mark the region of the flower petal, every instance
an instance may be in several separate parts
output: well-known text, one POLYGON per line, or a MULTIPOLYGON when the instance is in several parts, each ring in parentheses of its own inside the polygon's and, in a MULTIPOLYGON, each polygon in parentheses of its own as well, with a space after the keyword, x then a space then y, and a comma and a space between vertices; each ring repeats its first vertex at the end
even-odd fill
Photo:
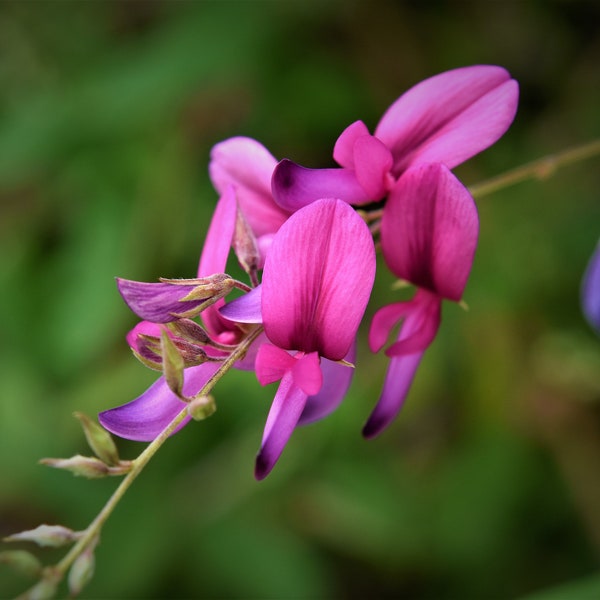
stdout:
POLYGON ((355 163, 354 148, 356 140, 362 136, 370 136, 368 129, 364 123, 360 120, 353 123, 346 128, 338 138, 334 147, 333 156, 334 160, 342 167, 353 170, 355 169, 355 163))
POLYGON ((162 330, 164 329, 160 324, 147 321, 142 321, 132 328, 126 335, 126 339, 131 349, 139 353, 140 352, 139 335, 145 335, 160 338, 162 330))
POLYGON ((596 331, 600 333, 600 243, 599 243, 586 269, 582 283, 581 298, 583 312, 588 322, 596 331))
POLYGON ((393 158, 389 149, 379 140, 375 136, 367 135, 357 139, 355 143, 355 171, 357 179, 365 191, 369 199, 374 201, 379 200, 386 194, 389 184, 394 183, 389 174, 391 168, 393 164, 393 158))
POLYGON ((241 323, 262 323, 261 305, 262 293, 262 284, 247 293, 223 305, 219 310, 220 315, 230 321, 241 323))
MULTIPOLYGON (((145 392, 134 400, 126 404, 100 413, 98 417, 103 427, 112 433, 126 439, 138 441, 151 441, 157 437, 185 407, 186 403, 182 401, 170 390, 162 376, 145 392)), ((183 391, 187 396, 191 396, 199 392, 202 387, 219 368, 219 363, 209 362, 201 365, 185 369, 183 391)), ((191 418, 186 417, 175 431, 179 431, 191 418)))
POLYGON ((256 459, 255 470, 255 476, 257 480, 262 480, 268 475, 279 458, 297 423, 306 403, 307 396, 294 382, 292 373, 288 372, 282 379, 268 415, 259 452, 256 459))
POLYGON ((121 295, 128 306, 136 315, 145 320, 157 323, 167 323, 177 319, 176 315, 196 308, 206 302, 206 298, 189 301, 183 299, 198 286, 194 285, 176 285, 169 283, 156 283, 138 282, 120 278, 116 278, 118 288, 121 295))
MULTIPOLYGON (((323 383, 319 392, 308 397, 298 425, 305 425, 324 418, 338 408, 346 394, 351 383, 354 372, 354 368, 326 359, 321 359, 321 370, 323 378, 323 383)), ((354 364, 356 357, 356 343, 353 343, 344 360, 354 364)))
POLYGON ((209 173, 214 186, 222 195, 231 184, 235 189, 235 195, 244 216, 256 236, 276 232, 288 217, 288 213, 273 201, 271 190, 271 177, 277 161, 262 144, 250 138, 244 137, 234 137, 215 145, 211 152, 211 161, 209 167, 209 173))
POLYGON ((270 340, 281 348, 306 352, 318 352, 320 356, 334 360, 342 359, 347 353, 353 341, 370 295, 375 273, 375 251, 370 231, 364 222, 349 205, 339 200, 317 201, 294 214, 282 227, 275 238, 265 263, 262 287, 262 312, 265 331, 270 340))
MULTIPOLYGON (((198 268, 198 277, 204 277, 217 273, 221 273, 225 271, 235 229, 237 214, 237 205, 233 186, 228 186, 222 193, 216 207, 207 233, 198 268)), ((232 337, 231 331, 235 326, 221 317, 217 309, 224 304, 223 298, 203 311, 202 319, 209 332, 216 337, 224 337, 223 342, 235 341, 226 339, 232 337)))
POLYGON ((395 275, 450 300, 458 301, 461 297, 470 272, 478 238, 478 219, 475 203, 467 190, 446 167, 440 164, 431 164, 411 168, 404 173, 391 192, 382 217, 381 232, 382 249, 387 264, 395 275))
POLYGON ((363 204, 370 201, 369 197, 358 181, 353 171, 341 168, 323 169, 309 169, 296 164, 284 158, 277 166, 273 174, 272 184, 273 198, 283 209, 294 212, 321 198, 338 198, 351 204, 363 204))
POLYGON ((389 425, 401 410, 417 369, 423 356, 423 352, 391 358, 388 368, 381 397, 363 429, 363 435, 367 438, 375 437, 389 425))
POLYGON ((282 379, 287 372, 291 372, 295 364, 296 359, 286 351, 271 344, 266 343, 261 345, 256 356, 255 367, 257 379, 261 385, 266 385, 282 379))
POLYGON ((300 357, 294 356, 295 362, 292 369, 292 374, 296 385, 304 392, 308 395, 313 395, 318 393, 322 386, 323 382, 323 375, 320 366, 319 355, 315 352, 300 357))
POLYGON ((504 134, 514 119, 518 101, 518 85, 506 70, 497 66, 477 65, 448 71, 425 80, 411 88, 390 106, 378 124, 375 134, 394 154, 394 175, 398 175, 409 166, 431 162, 441 162, 452 168, 493 144, 504 134))

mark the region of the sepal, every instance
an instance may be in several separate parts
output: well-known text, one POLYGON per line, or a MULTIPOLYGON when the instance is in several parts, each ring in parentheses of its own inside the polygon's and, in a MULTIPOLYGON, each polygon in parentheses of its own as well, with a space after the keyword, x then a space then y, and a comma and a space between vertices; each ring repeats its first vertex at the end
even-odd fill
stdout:
POLYGON ((116 476, 123 475, 129 472, 133 465, 132 461, 120 461, 118 465, 114 466, 108 466, 98 458, 79 455, 74 456, 66 459, 56 458, 44 458, 39 461, 41 464, 55 468, 71 471, 76 476, 82 476, 90 479, 101 478, 107 476, 116 476))
POLYGON ((81 537, 81 533, 59 525, 49 525, 43 524, 32 530, 28 530, 7 536, 3 541, 8 542, 33 542, 42 547, 60 547, 72 543, 81 537))
POLYGON ((85 414, 80 412, 72 413, 81 423, 87 441, 96 456, 107 465, 112 466, 118 465, 120 461, 117 448, 111 436, 107 431, 85 414))

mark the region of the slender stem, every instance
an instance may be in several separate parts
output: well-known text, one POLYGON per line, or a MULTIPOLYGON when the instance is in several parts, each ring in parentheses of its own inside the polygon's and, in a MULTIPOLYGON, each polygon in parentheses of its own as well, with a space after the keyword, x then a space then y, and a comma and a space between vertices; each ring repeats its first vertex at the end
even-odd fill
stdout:
MULTIPOLYGON (((61 579, 74 561, 99 534, 102 527, 133 482, 158 450, 181 422, 188 414, 187 405, 171 422, 144 450, 132 463, 132 468, 122 481, 99 513, 85 531, 83 535, 59 563, 52 567, 47 567, 46 572, 49 578, 56 582, 61 579)), ((223 363, 215 374, 210 378, 197 395, 199 397, 207 395, 221 378, 237 360, 243 358, 252 342, 262 333, 262 325, 252 330, 223 363)))
POLYGON ((506 172, 479 184, 471 186, 469 190, 474 198, 479 198, 509 186, 531 178, 543 179, 549 177, 559 168, 591 157, 600 154, 600 139, 562 151, 531 162, 506 172))

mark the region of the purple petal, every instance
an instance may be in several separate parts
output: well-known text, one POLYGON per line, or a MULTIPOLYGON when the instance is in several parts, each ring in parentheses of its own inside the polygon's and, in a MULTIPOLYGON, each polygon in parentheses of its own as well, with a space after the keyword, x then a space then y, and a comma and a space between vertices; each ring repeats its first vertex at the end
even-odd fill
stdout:
MULTIPOLYGON (((391 357, 381 396, 374 410, 363 429, 363 435, 368 438, 375 436, 388 426, 400 411, 402 407, 425 349, 432 342, 433 337, 424 344, 418 344, 418 350, 413 353, 404 353, 391 357)), ((422 330, 433 331, 434 336, 439 326, 440 319, 441 299, 423 290, 419 290, 412 302, 406 304, 411 305, 411 309, 406 316, 395 345, 402 344, 404 341, 422 337, 422 330)))
POLYGON ((401 410, 417 369, 423 356, 424 352, 391 358, 387 372, 382 393, 377 405, 363 428, 363 436, 367 438, 375 437, 390 424, 401 410))
POLYGON ((298 387, 294 383, 292 374, 289 372, 283 377, 269 412, 263 435, 261 447, 256 459, 255 470, 255 476, 257 480, 262 480, 268 475, 279 458, 297 423, 306 403, 307 395, 298 387))
POLYGON ((163 327, 159 324, 146 321, 142 321, 131 329, 126 336, 126 340, 133 351, 140 352, 139 335, 146 335, 160 338, 163 327))
POLYGON ((237 206, 234 187, 228 186, 223 191, 215 209, 205 240, 198 268, 198 277, 205 277, 217 273, 225 273, 227 261, 232 243, 237 217, 237 206))
POLYGON ((307 352, 318 352, 320 356, 339 361, 346 355, 353 341, 370 295, 375 273, 375 251, 370 231, 364 222, 349 205, 339 200, 318 200, 291 216, 275 237, 263 271, 262 310, 265 332, 273 343, 282 348, 307 352))
POLYGON ((225 318, 230 321, 241 323, 262 323, 261 305, 262 293, 262 285, 258 286, 249 292, 224 305, 219 309, 219 313, 225 318))
POLYGON ((389 174, 393 163, 393 158, 389 149, 379 140, 375 136, 368 135, 362 136, 356 140, 354 148, 355 158, 355 172, 358 181, 367 194, 368 198, 374 201, 381 199, 385 195, 393 180, 389 174))
MULTIPOLYGON (((145 392, 134 400, 126 404, 100 413, 98 417, 102 426, 110 432, 123 438, 138 441, 151 441, 157 437, 185 407, 186 403, 182 401, 170 390, 162 376, 145 392)), ((185 369, 183 391, 185 395, 192 396, 200 391, 203 386, 217 370, 220 365, 214 362, 209 362, 201 365, 185 369)), ((186 417, 174 432, 178 431, 189 421, 191 417, 186 417)))
POLYGON ((581 297, 583 312, 588 322, 596 331, 600 333, 600 244, 599 244, 590 260, 585 273, 582 284, 581 297))
POLYGON ((294 356, 295 362, 292 369, 294 383, 308 395, 313 395, 318 393, 322 386, 323 382, 323 375, 321 370, 319 357, 317 353, 313 352, 300 357, 294 356))
POLYGON ((333 156, 334 160, 342 167, 353 170, 355 169, 355 160, 354 149, 356 141, 359 137, 366 136, 370 136, 368 129, 362 121, 356 121, 346 128, 339 137, 334 147, 333 156))
POLYGON ((309 169, 296 164, 284 158, 277 166, 273 174, 272 185, 273 197, 280 206, 291 212, 297 211, 319 199, 328 198, 338 198, 351 204, 363 204, 370 201, 369 197, 358 181, 353 171, 345 169, 309 169))
POLYGON ((156 323, 167 323, 177 319, 176 315, 194 309, 204 303, 206 299, 187 301, 181 300, 198 286, 193 284, 185 285, 166 283, 153 283, 139 282, 117 278, 117 285, 120 293, 126 303, 133 312, 142 319, 156 323))
POLYGON ((445 298, 456 301, 461 298, 471 268, 478 237, 478 219, 475 203, 467 190, 446 167, 440 164, 431 164, 411 168, 404 173, 391 192, 382 217, 381 232, 382 249, 387 264, 395 275, 445 298))
MULTIPOLYGON (((305 425, 319 420, 325 417, 334 411, 340 405, 348 390, 355 370, 338 362, 331 361, 327 359, 321 359, 321 369, 323 376, 323 383, 320 390, 317 394, 309 396, 299 421, 298 425, 305 425)), ((354 365, 356 358, 356 343, 353 343, 348 353, 344 359, 354 365)))
POLYGON ((235 188, 235 195, 246 220, 257 237, 269 233, 275 233, 288 217, 287 213, 273 201, 271 190, 271 177, 277 161, 258 141, 244 137, 234 137, 218 144, 212 149, 209 170, 211 180, 216 188, 222 195, 230 184, 235 188))
POLYGON ((448 71, 425 80, 410 89, 391 105, 378 124, 375 134, 394 154, 394 174, 397 176, 410 165, 432 162, 441 162, 452 168, 490 146, 502 136, 514 119, 518 101, 518 85, 504 68, 494 66, 478 65, 448 71))
MULTIPOLYGON (((237 205, 233 186, 229 186, 223 192, 217 204, 207 233, 198 268, 198 277, 205 277, 217 273, 221 273, 225 271, 235 228, 237 216, 237 205)), ((217 309, 224 304, 223 298, 203 311, 202 319, 209 332, 218 338, 222 333, 226 338, 235 326, 221 317, 217 309)), ((223 339, 222 342, 232 341, 223 339)))
POLYGON ((265 343, 260 347, 256 356, 255 367, 257 379, 261 385, 267 385, 283 378, 285 374, 292 371, 295 363, 295 358, 286 351, 271 344, 265 343))

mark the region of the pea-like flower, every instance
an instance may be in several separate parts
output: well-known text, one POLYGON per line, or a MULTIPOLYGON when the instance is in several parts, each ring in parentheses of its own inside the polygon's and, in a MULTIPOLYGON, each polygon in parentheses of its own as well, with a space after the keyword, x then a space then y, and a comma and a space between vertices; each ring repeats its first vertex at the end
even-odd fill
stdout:
POLYGON ((273 467, 303 414, 306 422, 320 418, 335 408, 341 399, 335 388, 342 391, 342 398, 349 383, 348 367, 342 363, 353 351, 355 337, 369 299, 375 275, 375 251, 371 235, 365 223, 348 204, 336 199, 321 199, 291 215, 274 238, 266 259, 261 286, 242 298, 226 305, 220 312, 229 318, 245 322, 262 322, 269 342, 259 348, 255 366, 257 377, 262 384, 281 381, 268 416, 255 469, 257 479, 263 479, 273 467), (309 397, 311 401, 309 411, 305 413, 309 397), (328 395, 320 394, 326 387, 328 395))

